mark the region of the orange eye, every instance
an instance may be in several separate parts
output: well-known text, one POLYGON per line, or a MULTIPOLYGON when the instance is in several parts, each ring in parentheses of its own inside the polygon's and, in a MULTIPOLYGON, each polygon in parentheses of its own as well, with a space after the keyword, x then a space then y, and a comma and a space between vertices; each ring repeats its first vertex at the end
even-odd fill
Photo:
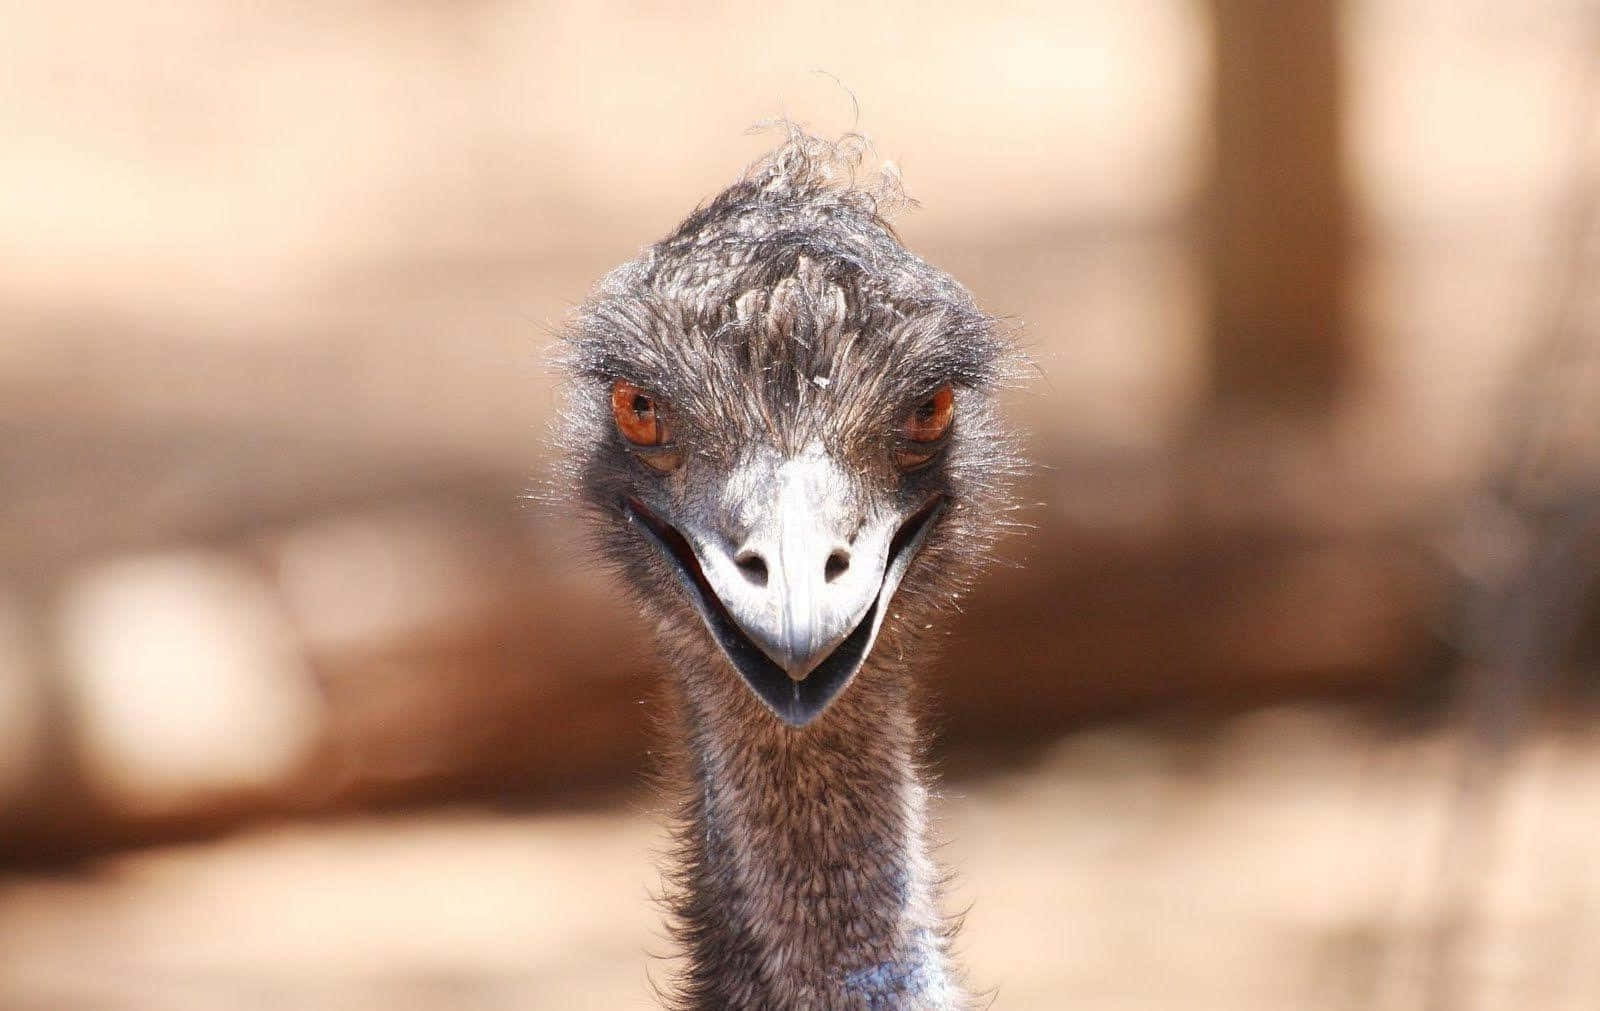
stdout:
POLYGON ((899 432, 902 442, 896 458, 902 467, 909 468, 921 465, 931 459, 938 450, 934 444, 940 442, 948 432, 953 419, 954 395, 952 386, 944 386, 915 408, 902 424, 899 432))
POLYGON ((611 401, 614 417, 619 430, 628 441, 637 446, 650 447, 664 445, 668 440, 670 433, 655 397, 636 385, 625 380, 617 380, 612 387, 611 401))
POLYGON ((634 446, 653 452, 639 454, 640 458, 654 469, 665 472, 674 469, 681 461, 681 455, 671 449, 671 432, 664 409, 655 396, 633 383, 618 379, 612 386, 611 403, 615 422, 623 437, 634 446))

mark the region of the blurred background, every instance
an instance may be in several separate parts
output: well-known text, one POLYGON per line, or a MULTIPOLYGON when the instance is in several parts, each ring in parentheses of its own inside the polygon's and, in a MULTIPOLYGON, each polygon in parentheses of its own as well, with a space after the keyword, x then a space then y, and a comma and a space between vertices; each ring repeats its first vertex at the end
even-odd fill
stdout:
POLYGON ((671 966, 656 907, 661 810, 648 785, 656 669, 645 629, 575 546, 575 521, 524 498, 548 473, 547 427, 557 396, 545 349, 595 277, 657 238, 776 141, 748 126, 783 114, 824 134, 864 130, 923 206, 895 222, 909 245, 967 282, 988 310, 1022 323, 1038 376, 1005 403, 1040 465, 1023 490, 1032 526, 971 599, 928 686, 952 909, 969 908, 960 950, 995 1008, 1580 1009, 1600 1004, 1600 880, 1592 850, 1600 802, 1598 573, 1600 569, 1600 7, 1592 0, 1058 0, 1045 4, 703 5, 416 0, 77 2, 0 12, 0 1007, 70 1009, 464 1009, 648 1007, 671 966))

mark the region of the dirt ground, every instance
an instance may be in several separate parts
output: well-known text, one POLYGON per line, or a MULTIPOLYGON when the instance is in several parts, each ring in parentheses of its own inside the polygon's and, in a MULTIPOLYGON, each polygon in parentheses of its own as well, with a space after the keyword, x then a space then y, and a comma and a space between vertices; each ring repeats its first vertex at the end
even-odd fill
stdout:
MULTIPOLYGON (((941 798, 942 859, 958 873, 950 907, 968 910, 960 947, 975 985, 993 989, 993 1008, 1379 1009, 1454 1008, 1590 1009, 1600 997, 1600 876, 1592 869, 1592 826, 1600 805, 1600 736, 1544 735, 1509 758, 1477 821, 1458 819, 1458 743, 1449 732, 1390 732, 1341 707, 1323 706, 1261 710, 1195 733, 1127 725, 1069 734, 1028 762, 953 776, 941 798), (1436 931, 1455 873, 1468 882, 1459 932, 1436 931)), ((662 839, 652 798, 646 795, 601 810, 508 814, 465 808, 263 828, 215 842, 136 851, 69 874, 10 877, 0 888, 0 1007, 71 1011, 272 1008, 408 1011, 654 1007, 649 981, 671 976, 658 913, 650 901, 662 839)))

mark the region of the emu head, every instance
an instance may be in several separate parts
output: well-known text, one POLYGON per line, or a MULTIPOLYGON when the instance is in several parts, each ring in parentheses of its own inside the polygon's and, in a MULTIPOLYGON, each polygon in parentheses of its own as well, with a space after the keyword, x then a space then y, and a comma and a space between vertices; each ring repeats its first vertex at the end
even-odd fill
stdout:
POLYGON ((1004 484, 1014 459, 988 398, 1009 363, 1008 344, 959 283, 907 251, 879 213, 883 197, 833 180, 854 162, 831 145, 798 135, 636 259, 608 274, 578 313, 565 338, 571 391, 562 430, 570 480, 598 517, 602 550, 619 568, 647 611, 708 662, 726 665, 781 721, 799 728, 817 719, 879 651, 893 642, 897 657, 942 606, 949 605, 989 550, 1005 509, 1004 484))

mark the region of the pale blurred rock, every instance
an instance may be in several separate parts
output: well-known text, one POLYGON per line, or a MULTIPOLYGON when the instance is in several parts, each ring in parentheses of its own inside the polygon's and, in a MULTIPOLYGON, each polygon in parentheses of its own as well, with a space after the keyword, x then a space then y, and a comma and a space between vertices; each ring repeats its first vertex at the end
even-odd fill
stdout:
POLYGON ((406 642, 415 636, 461 624, 493 604, 493 593, 484 585, 483 560, 470 540, 470 531, 437 509, 401 506, 309 524, 276 541, 273 554, 282 593, 298 630, 312 651, 367 651, 406 642))
POLYGON ((83 768, 91 786, 116 808, 141 815, 177 814, 222 798, 253 794, 282 784, 303 762, 318 738, 324 715, 311 673, 298 652, 289 623, 262 580, 245 566, 219 553, 185 552, 121 560, 87 571, 69 585, 60 602, 58 628, 83 768))
POLYGON ((29 784, 38 760, 43 737, 43 703, 37 662, 20 604, 4 588, 0 588, 0 814, 6 813, 29 784))

